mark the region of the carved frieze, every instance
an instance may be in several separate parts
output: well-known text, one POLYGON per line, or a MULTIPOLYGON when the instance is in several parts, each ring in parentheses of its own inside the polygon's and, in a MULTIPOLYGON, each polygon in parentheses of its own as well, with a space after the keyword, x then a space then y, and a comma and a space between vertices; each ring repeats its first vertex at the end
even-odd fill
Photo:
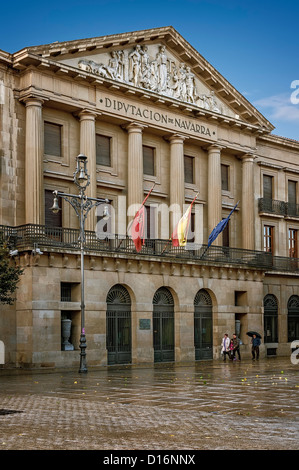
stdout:
POLYGON ((164 45, 149 46, 145 45, 142 46, 138 44, 131 50, 114 50, 107 54, 102 54, 92 58, 82 58, 78 60, 77 65, 81 70, 98 75, 99 77, 110 79, 129 84, 133 86, 161 94, 171 98, 191 104, 207 110, 226 115, 234 115, 223 103, 216 99, 214 92, 209 90, 195 75, 189 66, 184 63, 180 63, 171 55, 167 53, 164 45))

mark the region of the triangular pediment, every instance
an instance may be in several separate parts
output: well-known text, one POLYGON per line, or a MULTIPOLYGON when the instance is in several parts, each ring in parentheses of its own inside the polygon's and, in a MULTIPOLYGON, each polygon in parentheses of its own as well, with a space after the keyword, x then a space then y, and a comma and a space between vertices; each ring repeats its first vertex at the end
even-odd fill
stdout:
MULTIPOLYGON (((180 35, 171 26, 143 31, 101 37, 33 47, 26 49, 28 56, 33 60, 37 55, 39 60, 77 71, 82 75, 93 76, 103 82, 114 82, 119 85, 133 87, 151 95, 158 95, 173 102, 182 103, 192 109, 213 114, 220 117, 247 123, 261 128, 268 132, 274 129, 272 124, 266 119, 180 35)), ((15 65, 17 65, 17 60, 24 56, 24 50, 15 55, 15 65)))

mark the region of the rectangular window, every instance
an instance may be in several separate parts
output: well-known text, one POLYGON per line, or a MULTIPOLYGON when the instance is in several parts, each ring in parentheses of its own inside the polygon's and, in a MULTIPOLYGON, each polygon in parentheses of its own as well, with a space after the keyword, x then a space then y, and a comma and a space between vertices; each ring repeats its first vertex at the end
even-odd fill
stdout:
POLYGON ((111 167, 111 137, 104 136, 102 135, 96 134, 96 164, 101 165, 107 166, 111 167))
POLYGON ((61 125, 48 122, 44 122, 44 155, 50 155, 58 157, 62 157, 61 145, 62 127, 61 125))
POLYGON ((229 225, 230 221, 228 221, 228 222, 222 233, 223 239, 222 245, 225 247, 229 247, 230 246, 229 243, 229 225))
POLYGON ((298 182, 289 180, 288 183, 288 203, 291 204, 296 204, 296 187, 297 183, 298 182))
POLYGON ((146 212, 146 222, 145 233, 146 239, 155 239, 156 237, 156 208, 153 206, 147 205, 149 206, 145 206, 146 212))
POLYGON ((186 156, 185 154, 184 159, 184 179, 185 183, 188 183, 193 184, 194 182, 194 157, 186 156))
POLYGON ((264 251, 268 252, 273 253, 273 240, 274 228, 271 226, 266 226, 265 224, 264 229, 264 251))
POLYGON ((155 148, 148 146, 143 145, 143 173, 147 175, 155 176, 155 148))
POLYGON ((70 283, 61 282, 61 301, 64 302, 71 302, 72 300, 72 284, 70 283))
POLYGON ((289 229, 289 257, 296 258, 297 258, 297 252, 298 254, 297 247, 297 232, 299 232, 295 229, 289 229))
POLYGON ((188 234, 188 238, 187 241, 191 243, 194 243, 195 241, 195 213, 191 213, 190 222, 189 230, 188 234))
POLYGON ((227 191, 229 190, 229 166, 224 164, 221 164, 221 178, 222 190, 227 191))
POLYGON ((288 203, 287 205, 288 215, 291 216, 297 217, 299 214, 299 207, 297 207, 297 183, 298 182, 289 180, 288 183, 288 203))
POLYGON ((268 175, 263 175, 263 198, 268 199, 272 199, 273 197, 273 177, 268 175))

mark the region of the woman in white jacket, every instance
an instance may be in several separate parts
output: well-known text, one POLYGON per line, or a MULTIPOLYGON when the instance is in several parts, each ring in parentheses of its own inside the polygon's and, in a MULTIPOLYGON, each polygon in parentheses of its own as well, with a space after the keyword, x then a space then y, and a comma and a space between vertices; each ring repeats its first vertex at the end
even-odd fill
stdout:
POLYGON ((221 354, 223 354, 223 360, 226 361, 226 354, 229 355, 229 352, 230 340, 228 336, 228 334, 225 334, 222 340, 222 345, 221 354))

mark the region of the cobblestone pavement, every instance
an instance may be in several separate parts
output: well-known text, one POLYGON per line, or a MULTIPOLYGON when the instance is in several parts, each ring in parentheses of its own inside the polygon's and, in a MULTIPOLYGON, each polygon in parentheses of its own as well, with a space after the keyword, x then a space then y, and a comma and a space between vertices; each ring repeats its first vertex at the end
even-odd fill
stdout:
POLYGON ((299 388, 299 365, 293 365, 290 359, 269 358, 254 362, 226 362, 214 361, 200 362, 185 366, 173 364, 156 365, 149 367, 128 366, 123 368, 91 369, 85 374, 80 374, 76 371, 34 372, 0 371, 0 450, 186 450, 225 449, 298 450, 299 412, 298 392, 299 388))

